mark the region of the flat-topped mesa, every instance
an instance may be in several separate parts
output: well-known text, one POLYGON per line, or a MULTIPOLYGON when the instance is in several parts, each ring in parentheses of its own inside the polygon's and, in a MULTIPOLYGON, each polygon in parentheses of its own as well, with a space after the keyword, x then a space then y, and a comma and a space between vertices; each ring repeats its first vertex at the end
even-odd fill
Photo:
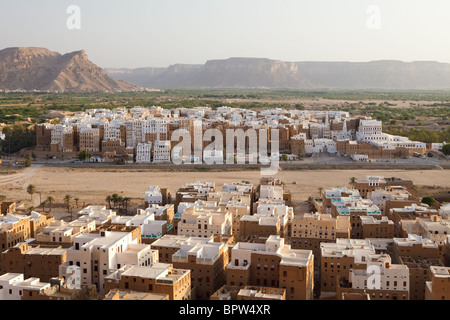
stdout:
POLYGON ((107 69, 106 72, 117 79, 125 80, 140 86, 163 88, 264 88, 314 89, 318 88, 337 89, 409 89, 422 90, 450 88, 450 64, 428 61, 406 62, 389 60, 366 62, 347 62, 343 61, 329 62, 310 61, 304 62, 289 62, 260 58, 236 58, 210 60, 202 65, 176 65, 166 68, 141 68, 136 74, 133 70, 107 69))

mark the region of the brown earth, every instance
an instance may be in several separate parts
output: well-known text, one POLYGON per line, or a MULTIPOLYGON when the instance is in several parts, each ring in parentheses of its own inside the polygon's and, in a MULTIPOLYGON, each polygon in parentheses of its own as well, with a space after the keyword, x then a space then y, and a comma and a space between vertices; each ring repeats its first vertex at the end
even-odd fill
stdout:
MULTIPOLYGON (((17 173, 0 176, 0 187, 1 193, 6 195, 8 200, 23 201, 23 207, 26 208, 31 205, 38 206, 40 197, 44 199, 51 194, 58 203, 63 203, 63 199, 66 194, 70 194, 80 199, 80 204, 105 204, 105 197, 114 193, 124 196, 135 198, 134 203, 139 204, 144 197, 144 193, 151 184, 169 188, 173 196, 177 189, 186 183, 200 181, 215 181, 216 189, 220 190, 223 183, 230 183, 240 181, 249 181, 254 184, 258 184, 261 176, 259 171, 196 172, 177 172, 163 171, 155 172, 148 170, 119 170, 79 169, 33 165, 31 168, 21 170, 17 173), (30 201, 30 195, 26 193, 26 186, 31 183, 35 185, 38 191, 43 193, 34 195, 32 205, 30 201)), ((280 171, 278 175, 292 194, 292 199, 301 207, 306 207, 301 203, 310 197, 317 195, 319 187, 347 186, 350 177, 364 178, 368 175, 376 175, 413 180, 416 186, 428 193, 432 190, 436 190, 441 194, 447 194, 450 189, 450 170, 310 170, 308 171, 280 171)))

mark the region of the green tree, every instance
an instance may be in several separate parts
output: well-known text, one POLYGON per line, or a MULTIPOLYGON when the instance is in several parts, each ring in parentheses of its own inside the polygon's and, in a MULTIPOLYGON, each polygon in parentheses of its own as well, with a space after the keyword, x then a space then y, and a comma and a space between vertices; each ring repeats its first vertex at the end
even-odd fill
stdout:
POLYGON ((123 199, 125 208, 124 206, 125 213, 126 212, 128 212, 128 205, 131 200, 131 198, 129 197, 124 197, 123 199))
POLYGON ((24 161, 25 168, 26 167, 30 167, 31 165, 32 159, 28 154, 24 161))
POLYGON ((90 158, 91 158, 91 154, 86 150, 84 150, 79 153, 78 158, 79 160, 84 161, 90 158))
POLYGON ((112 199, 114 206, 115 207, 116 207, 118 202, 119 202, 119 195, 115 193, 115 194, 112 195, 112 199))
MULTIPOLYGON (((73 197, 72 195, 67 194, 64 198, 64 202, 67 208, 69 214, 70 213, 73 213, 71 211, 72 206, 71 201, 73 197)), ((72 214, 71 215, 71 220, 73 220, 72 215, 72 214)))
POLYGON ((443 146, 442 151, 445 155, 450 155, 450 144, 447 144, 443 146))
POLYGON ((119 209, 122 208, 123 208, 124 204, 124 200, 122 199, 125 199, 121 196, 118 196, 117 201, 117 202, 119 205, 119 209))
MULTIPOLYGON (((36 133, 35 129, 30 127, 27 125, 14 125, 12 126, 7 126, 2 129, 2 131, 5 135, 5 139, 2 143, 2 151, 6 153, 11 154, 15 153, 21 150, 21 149, 31 147, 36 145, 36 133)), ((3 108, 0 112, 0 117, 2 114, 2 112, 9 112, 3 108)), ((15 121, 10 116, 9 120, 15 121)), ((13 114, 18 112, 12 112, 8 114, 13 114)))
POLYGON ((429 196, 427 196, 423 198, 421 202, 430 206, 431 208, 436 202, 436 201, 433 197, 429 196))
POLYGON ((283 154, 281 157, 281 160, 284 161, 288 161, 288 157, 287 154, 283 154))
POLYGON ((32 200, 33 194, 36 193, 36 188, 33 184, 29 184, 31 185, 28 185, 27 189, 27 193, 30 194, 30 200, 32 200))
POLYGON ((79 200, 81 200, 77 197, 74 198, 74 199, 76 207, 77 209, 79 206, 78 203, 79 205, 79 200))
POLYGON ((46 200, 47 204, 48 202, 49 208, 49 212, 51 212, 53 203, 54 203, 54 198, 52 196, 48 196, 46 200))
POLYGON ((113 200, 112 196, 110 195, 108 195, 105 200, 108 204, 110 210, 112 208, 111 203, 113 200))
POLYGON ((356 177, 351 177, 349 180, 349 186, 353 187, 351 188, 353 189, 355 188, 356 182, 357 181, 356 177))
POLYGON ((300 158, 304 156, 305 153, 304 150, 305 149, 299 148, 298 153, 298 155, 300 158))

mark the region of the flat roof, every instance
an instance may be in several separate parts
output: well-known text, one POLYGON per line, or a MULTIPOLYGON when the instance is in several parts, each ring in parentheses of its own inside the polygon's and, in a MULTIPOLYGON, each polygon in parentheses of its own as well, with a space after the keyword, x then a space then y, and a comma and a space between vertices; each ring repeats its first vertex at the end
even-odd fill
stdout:
POLYGON ((288 265, 303 266, 307 266, 313 254, 312 250, 302 249, 293 249, 288 245, 284 245, 281 251, 280 252, 282 259, 280 263, 280 265, 288 265))
POLYGON ((327 243, 323 242, 320 244, 321 248, 321 253, 322 257, 331 257, 354 256, 358 252, 375 253, 375 247, 371 244, 370 240, 364 239, 340 239, 340 238, 336 240, 336 243, 327 243))
POLYGON ((40 256, 49 255, 61 255, 68 251, 66 250, 68 249, 56 248, 32 248, 23 254, 30 255, 42 255, 40 256))
POLYGON ((50 283, 41 282, 39 278, 30 278, 20 282, 16 283, 15 285, 25 289, 42 289, 46 287, 50 287, 50 283))
POLYGON ((450 278, 450 267, 432 266, 430 266, 430 269, 433 274, 437 277, 448 278, 450 278))
POLYGON ((107 232, 107 236, 102 236, 98 234, 95 235, 98 237, 93 237, 93 240, 86 243, 84 246, 98 246, 107 247, 113 244, 119 240, 129 235, 131 233, 127 232, 107 232))
POLYGON ((273 300, 279 300, 284 296, 281 294, 277 294, 273 293, 271 294, 267 293, 263 293, 260 291, 252 289, 244 289, 246 288, 239 290, 238 295, 243 296, 259 298, 263 298, 273 300))
POLYGON ((7 273, 0 276, 0 281, 8 281, 8 282, 17 278, 21 276, 23 276, 23 274, 17 273, 7 273))
POLYGON ((210 243, 212 239, 208 238, 194 237, 189 237, 181 235, 165 235, 159 239, 153 243, 152 242, 151 246, 168 247, 180 248, 182 244, 189 244, 193 245, 198 244, 203 244, 210 243))
POLYGON ((150 267, 134 266, 133 266, 128 269, 122 273, 122 276, 128 276, 145 278, 154 279, 163 276, 167 273, 167 271, 171 266, 171 264, 158 263, 150 267))
POLYGON ((128 291, 124 290, 115 289, 111 291, 105 296, 104 300, 111 300, 114 295, 118 292, 119 292, 119 300, 134 300, 132 301, 139 300, 166 300, 168 297, 168 295, 164 294, 149 293, 145 292, 132 291, 128 291))

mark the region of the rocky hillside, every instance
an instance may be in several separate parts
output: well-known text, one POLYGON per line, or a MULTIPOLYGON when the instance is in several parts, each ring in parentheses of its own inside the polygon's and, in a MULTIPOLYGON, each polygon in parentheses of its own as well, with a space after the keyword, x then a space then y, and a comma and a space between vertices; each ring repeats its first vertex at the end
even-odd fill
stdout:
POLYGON ((105 69, 106 73, 117 79, 124 80, 139 86, 161 88, 274 88, 307 89, 325 88, 336 89, 450 89, 450 64, 434 62, 412 62, 408 63, 399 61, 379 61, 359 63, 345 62, 286 62, 266 59, 246 58, 231 58, 226 60, 217 60, 209 61, 204 65, 175 65, 168 68, 114 69, 105 69))
POLYGON ((42 91, 75 92, 115 92, 140 90, 140 88, 127 82, 115 79, 105 74, 103 69, 91 62, 84 51, 78 51, 62 55, 44 48, 8 48, 0 51, 0 90, 25 90, 30 91, 35 90, 42 91))

